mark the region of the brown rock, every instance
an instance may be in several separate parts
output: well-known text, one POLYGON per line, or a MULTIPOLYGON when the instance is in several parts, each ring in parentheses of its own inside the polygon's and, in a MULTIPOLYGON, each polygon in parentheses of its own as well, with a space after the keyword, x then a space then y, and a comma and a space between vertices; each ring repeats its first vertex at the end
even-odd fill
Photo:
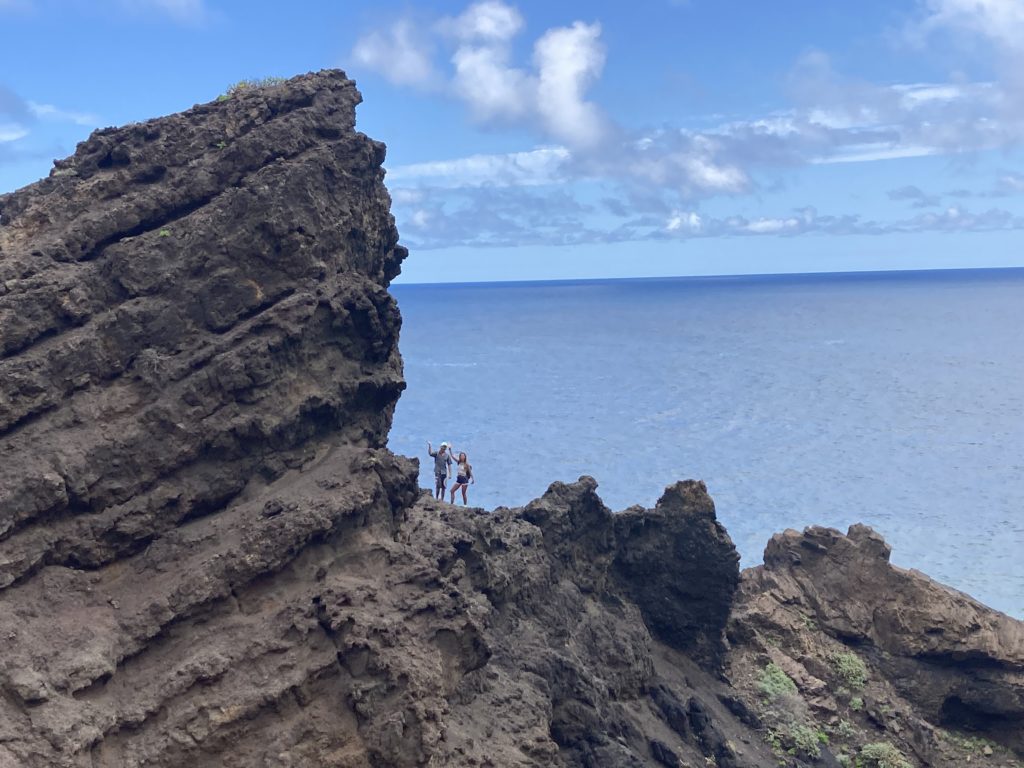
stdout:
MULTIPOLYGON (((974 726, 1012 746, 1020 739, 1020 625, 914 573, 889 567, 885 543, 865 529, 784 534, 770 543, 765 566, 739 577, 736 552, 702 483, 689 480, 669 487, 655 507, 611 514, 590 479, 557 484, 525 508, 487 513, 436 502, 416 488, 417 465, 385 449, 394 405, 404 385, 397 341, 401 316, 387 290, 403 259, 383 183, 384 146, 354 131, 357 90, 341 72, 321 72, 146 123, 96 132, 47 178, 0 200, 0 768, 172 768, 435 766, 699 766, 758 768, 779 763, 764 739, 768 723, 756 687, 757 666, 773 659, 812 701, 789 701, 791 717, 820 712, 859 735, 880 727, 920 764, 960 766, 966 747, 948 745, 928 720, 974 726), (873 665, 866 705, 856 712, 830 690, 829 648, 842 647, 839 637, 873 665)), ((784 758, 790 766, 838 765, 829 748, 805 746, 784 758)), ((989 764, 1015 765, 1000 747, 989 764)), ((821 742, 809 721, 802 741, 821 742)))
POLYGON ((846 536, 833 529, 811 527, 800 533, 791 530, 773 537, 766 548, 764 566, 745 571, 732 631, 742 640, 744 628, 773 627, 793 636, 800 631, 783 617, 795 608, 828 634, 856 648, 926 719, 938 725, 970 729, 1019 751, 1024 750, 1024 624, 992 609, 915 571, 898 568, 889 563, 890 548, 878 534, 864 525, 853 525, 846 536))

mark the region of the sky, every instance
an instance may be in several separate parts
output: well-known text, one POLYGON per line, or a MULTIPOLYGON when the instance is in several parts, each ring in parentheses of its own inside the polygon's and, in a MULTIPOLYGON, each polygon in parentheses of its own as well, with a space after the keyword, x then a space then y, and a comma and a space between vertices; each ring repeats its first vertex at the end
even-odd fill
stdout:
POLYGON ((364 97, 356 127, 388 145, 387 180, 402 241, 411 251, 401 281, 430 282, 1024 266, 1024 0, 863 0, 859 3, 812 0, 601 0, 448 2, 321 0, 287 4, 254 0, 0 0, 0 194, 41 178, 95 128, 143 120, 213 99, 236 81, 340 67, 356 80, 364 97))

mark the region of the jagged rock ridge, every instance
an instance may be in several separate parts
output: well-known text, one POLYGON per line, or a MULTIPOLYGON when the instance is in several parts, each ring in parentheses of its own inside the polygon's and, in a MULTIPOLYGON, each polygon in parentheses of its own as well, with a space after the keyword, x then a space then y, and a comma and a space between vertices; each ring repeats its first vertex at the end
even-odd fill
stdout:
MULTIPOLYGON (((957 766, 973 745, 939 743, 940 725, 968 726, 1012 748, 1019 720, 1021 625, 978 606, 955 605, 962 621, 920 646, 881 611, 890 594, 906 595, 933 624, 943 622, 943 588, 895 573, 865 532, 787 534, 770 545, 765 567, 739 576, 736 553, 701 482, 671 486, 655 507, 611 515, 590 479, 560 484, 523 509, 466 510, 435 502, 418 490, 416 464, 385 449, 393 407, 404 385, 397 345, 400 317, 387 289, 403 259, 383 183, 384 147, 354 131, 358 93, 341 72, 321 72, 127 128, 97 131, 43 181, 0 199, 0 640, 0 768, 56 766, 691 766, 834 765, 869 741, 885 741, 917 765, 957 766), (868 706, 852 712, 848 696, 825 696, 830 660, 839 650, 863 656, 872 673, 868 706), (795 693, 782 716, 756 685, 768 661, 791 673, 795 693), (813 750, 771 732, 794 725, 825 729, 833 741, 813 750), (956 637, 977 623, 982 638, 957 656, 956 637)), ((995 741, 989 765, 1016 766, 1015 758, 995 741)))

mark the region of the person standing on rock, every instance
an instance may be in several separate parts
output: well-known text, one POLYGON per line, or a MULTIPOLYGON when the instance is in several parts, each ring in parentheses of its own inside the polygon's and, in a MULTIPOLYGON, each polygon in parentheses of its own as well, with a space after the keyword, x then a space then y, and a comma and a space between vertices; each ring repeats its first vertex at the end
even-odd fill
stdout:
POLYGON ((430 441, 428 441, 428 454, 434 458, 435 492, 437 500, 444 500, 447 480, 450 473, 452 461, 451 457, 448 451, 449 446, 447 442, 442 442, 436 453, 432 448, 430 441))
POLYGON ((457 467, 456 483, 451 490, 451 503, 455 504, 455 494, 461 487, 463 502, 464 505, 468 504, 467 499, 467 491, 469 482, 475 483, 471 466, 468 462, 467 456, 465 452, 460 452, 458 456, 457 467))

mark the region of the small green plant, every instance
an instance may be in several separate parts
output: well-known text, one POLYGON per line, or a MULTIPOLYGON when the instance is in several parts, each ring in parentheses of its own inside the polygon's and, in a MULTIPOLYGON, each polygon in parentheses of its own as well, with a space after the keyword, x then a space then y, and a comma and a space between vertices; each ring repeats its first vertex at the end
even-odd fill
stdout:
POLYGON ((813 617, 803 613, 801 613, 800 616, 803 624, 805 628, 811 631, 815 631, 819 628, 813 617))
POLYGON ((943 738, 948 741, 957 748, 974 753, 987 755, 992 753, 997 744, 987 739, 977 736, 969 736, 947 731, 939 731, 943 738))
POLYGON ((242 80, 230 86, 225 93, 218 97, 218 101, 226 100, 247 90, 256 90, 276 86, 284 83, 286 79, 279 77, 266 77, 264 78, 242 80))
POLYGON ((824 735, 814 728, 806 725, 799 724, 793 726, 789 733, 793 746, 793 751, 801 753, 810 758, 815 759, 820 756, 820 736, 824 735))
POLYGON ((158 231, 158 236, 162 238, 171 237, 171 231, 165 228, 158 231))
POLYGON ((849 739, 855 735, 856 731, 850 722, 845 719, 841 719, 832 729, 833 733, 838 737, 842 739, 849 739))
POLYGON ((784 695, 791 695, 797 693, 797 687, 791 678, 774 662, 770 662, 760 674, 757 685, 760 691, 771 700, 784 695))
POLYGON ((217 142, 215 146, 219 149, 223 149, 227 146, 226 142, 222 140, 222 141, 217 142))
POLYGON ((715 756, 705 756, 705 765, 711 768, 715 768, 717 765, 717 760, 715 756))
POLYGON ((885 742, 867 744, 862 747, 856 760, 856 768, 914 768, 911 764, 895 746, 885 742))
POLYGON ((858 656, 848 651, 830 654, 829 659, 837 675, 846 687, 856 691, 864 688, 869 678, 869 673, 865 664, 858 656))
POLYGON ((842 768, 852 768, 852 762, 850 756, 844 753, 841 753, 836 756, 836 760, 842 768))
POLYGON ((854 697, 850 700, 849 705, 851 710, 859 712, 864 709, 864 700, 860 697, 854 697))

